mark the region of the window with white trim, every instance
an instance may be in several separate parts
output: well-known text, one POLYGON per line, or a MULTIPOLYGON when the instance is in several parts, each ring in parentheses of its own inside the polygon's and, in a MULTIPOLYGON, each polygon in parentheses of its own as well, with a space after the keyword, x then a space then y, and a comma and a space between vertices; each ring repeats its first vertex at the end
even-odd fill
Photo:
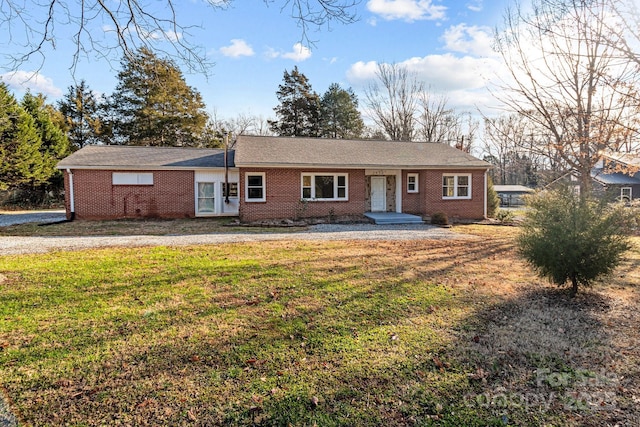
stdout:
POLYGON ((622 201, 627 201, 627 202, 632 200, 632 187, 622 187, 621 190, 621 197, 620 197, 622 201))
POLYGON ((215 213, 215 186, 214 182, 197 182, 198 188, 197 209, 198 213, 215 213))
POLYGON ((245 173, 245 201, 250 202, 262 202, 266 201, 265 177, 265 173, 245 173))
POLYGON ((119 172, 112 172, 112 185, 154 185, 153 173, 141 173, 119 172))
POLYGON ((408 173, 407 176, 407 192, 410 193, 417 193, 419 192, 419 188, 418 184, 419 180, 419 174, 417 173, 408 173))
POLYGON ((442 181, 442 193, 443 199, 471 199, 471 174, 444 174, 442 181))
POLYGON ((316 200, 320 201, 335 200, 348 200, 348 174, 328 174, 324 173, 320 174, 303 173, 301 180, 301 198, 305 200, 316 200))

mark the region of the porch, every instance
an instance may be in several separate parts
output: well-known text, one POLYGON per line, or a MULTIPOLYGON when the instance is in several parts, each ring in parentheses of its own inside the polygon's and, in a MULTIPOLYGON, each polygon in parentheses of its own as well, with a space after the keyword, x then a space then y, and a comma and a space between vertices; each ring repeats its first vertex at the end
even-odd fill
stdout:
POLYGON ((420 216, 413 215, 404 213, 392 212, 365 212, 364 216, 374 221, 374 223, 379 225, 404 224, 423 224, 424 222, 420 216))

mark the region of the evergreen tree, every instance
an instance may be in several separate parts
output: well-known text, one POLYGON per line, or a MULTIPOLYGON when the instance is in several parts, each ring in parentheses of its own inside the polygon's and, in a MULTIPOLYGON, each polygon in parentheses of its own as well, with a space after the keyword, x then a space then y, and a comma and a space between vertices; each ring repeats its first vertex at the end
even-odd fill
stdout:
POLYGON ((50 177, 41 152, 41 139, 34 120, 18 103, 5 84, 0 82, 0 190, 34 187, 45 183, 50 177))
POLYGON ((62 100, 58 102, 58 107, 60 111, 64 116, 68 138, 73 146, 78 149, 88 145, 100 142, 101 128, 101 121, 99 115, 99 111, 100 105, 94 93, 88 86, 84 80, 81 80, 79 84, 74 86, 70 86, 67 93, 62 100))
POLYGON ((198 144, 206 125, 207 116, 204 111, 205 105, 198 91, 187 85, 181 72, 171 61, 158 58, 155 54, 146 48, 141 48, 134 57, 123 59, 123 68, 118 75, 119 82, 110 100, 110 104, 114 118, 113 124, 114 142, 124 144, 158 146, 192 146, 198 144))
MULTIPOLYGON (((45 103, 45 98, 42 94, 34 95, 27 91, 21 102, 22 107, 33 119, 36 130, 40 140, 39 150, 42 157, 42 173, 48 176, 47 182, 45 187, 61 189, 63 184, 61 171, 56 168, 58 161, 67 156, 71 152, 68 138, 54 121, 54 115, 52 114, 55 110, 49 105, 45 103)), ((46 192, 48 188, 31 188, 32 193, 42 192, 46 192)), ((37 196, 36 193, 31 196, 37 196)))
POLYGON ((320 102, 318 94, 313 91, 307 77, 299 71, 296 65, 291 73, 285 70, 283 79, 283 83, 279 85, 278 91, 276 92, 280 105, 274 108, 278 121, 269 121, 270 129, 279 136, 305 136, 316 137, 320 136, 320 102))
POLYGON ((361 137, 364 127, 364 123, 358 108, 358 102, 357 97, 351 88, 346 90, 341 88, 339 84, 333 82, 324 94, 321 100, 321 112, 322 136, 330 138, 335 138, 352 139, 361 137))

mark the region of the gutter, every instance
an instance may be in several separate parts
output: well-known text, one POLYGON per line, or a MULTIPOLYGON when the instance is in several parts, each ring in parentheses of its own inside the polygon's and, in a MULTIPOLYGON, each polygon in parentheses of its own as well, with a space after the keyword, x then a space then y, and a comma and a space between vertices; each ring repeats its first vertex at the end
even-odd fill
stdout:
POLYGON ((74 191, 73 174, 70 168, 67 168, 67 172, 69 179, 69 197, 70 205, 69 203, 70 212, 69 221, 73 221, 75 218, 75 208, 74 191))

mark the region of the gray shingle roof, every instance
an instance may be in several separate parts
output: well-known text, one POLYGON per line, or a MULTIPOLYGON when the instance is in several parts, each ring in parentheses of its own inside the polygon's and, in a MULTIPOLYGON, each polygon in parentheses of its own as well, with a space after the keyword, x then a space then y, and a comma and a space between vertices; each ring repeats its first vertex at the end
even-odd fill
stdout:
MULTIPOLYGON (((106 146, 86 146, 60 161, 57 166, 60 169, 71 168, 102 169, 106 168, 119 169, 181 169, 208 168, 212 167, 219 168, 224 168, 224 150, 218 149, 208 149, 173 147, 106 146)), ((229 166, 234 168, 234 152, 229 151, 229 166)))
POLYGON ((445 144, 387 141, 323 139, 317 138, 266 137, 246 136, 239 136, 236 145, 236 165, 240 167, 327 167, 350 168, 395 168, 416 169, 439 168, 470 168, 489 169, 490 164, 445 144))
POLYGON ((608 185, 640 185, 640 172, 635 175, 631 175, 620 172, 609 173, 600 168, 594 168, 591 172, 591 176, 597 181, 603 184, 608 185))

